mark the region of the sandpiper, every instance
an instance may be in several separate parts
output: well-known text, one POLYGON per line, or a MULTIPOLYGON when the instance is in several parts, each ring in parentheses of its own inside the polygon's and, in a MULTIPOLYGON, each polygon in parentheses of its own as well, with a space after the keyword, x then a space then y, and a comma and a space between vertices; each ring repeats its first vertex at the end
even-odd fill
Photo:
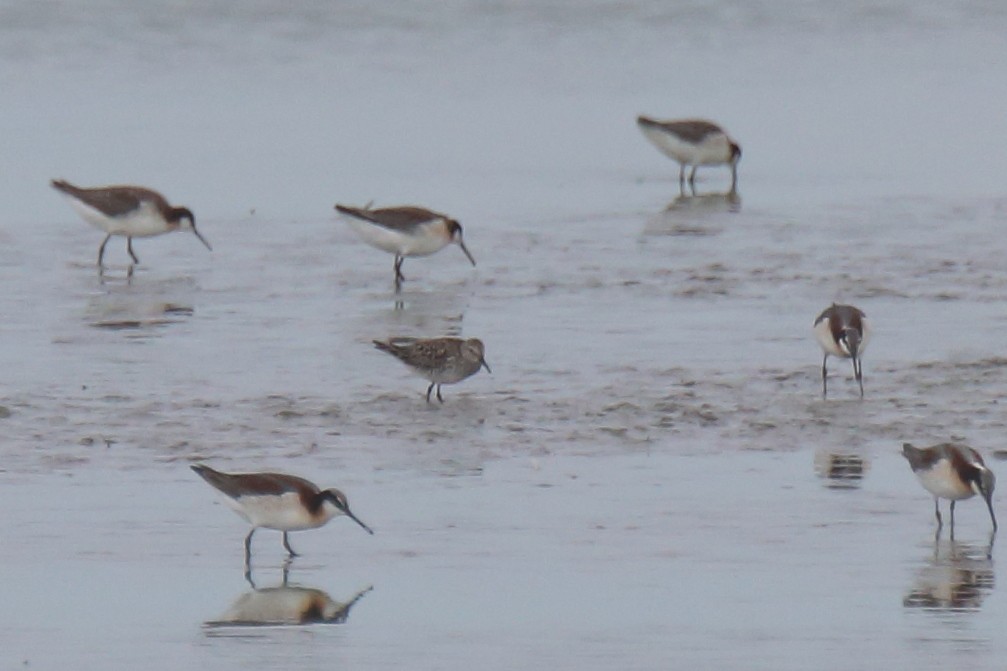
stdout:
POLYGON ((950 499, 951 526, 953 530, 955 504, 957 500, 967 499, 978 493, 985 501, 990 512, 994 533, 998 528, 992 505, 992 499, 996 478, 977 451, 965 445, 945 443, 926 448, 917 448, 907 442, 903 446, 903 453, 923 487, 935 497, 935 513, 939 528, 943 525, 939 507, 939 498, 950 499))
POLYGON ((430 381, 426 394, 426 399, 429 404, 432 390, 437 387, 436 396, 442 404, 441 385, 457 383, 475 374, 480 368, 485 367, 488 372, 492 373, 484 357, 484 345, 480 339, 461 340, 457 338, 445 337, 431 339, 394 338, 386 342, 375 340, 374 344, 377 349, 392 354, 419 375, 430 381))
POLYGON ((425 256, 433 254, 451 243, 457 243, 474 267, 476 262, 464 243, 462 227, 459 222, 439 213, 418 207, 406 206, 373 209, 369 207, 357 208, 336 204, 335 209, 346 216, 349 223, 362 239, 370 245, 395 255, 394 268, 396 288, 400 288, 405 278, 400 270, 405 257, 425 256))
POLYGON ((827 396, 827 359, 830 355, 852 359, 855 378, 859 385, 861 398, 864 394, 862 374, 862 354, 868 343, 870 332, 869 323, 864 312, 853 306, 833 303, 818 316, 814 323, 814 334, 824 353, 822 370, 823 390, 823 397, 827 396))
POLYGON ((106 244, 113 235, 125 236, 127 240, 127 250, 134 263, 140 263, 132 248, 132 238, 137 237, 150 237, 178 230, 191 230, 208 249, 212 250, 211 246, 196 229, 193 213, 185 207, 172 207, 159 192, 136 186, 110 186, 94 188, 80 188, 62 180, 52 180, 51 185, 66 196, 74 210, 86 221, 107 234, 99 249, 98 263, 101 267, 106 244))
POLYGON ((341 515, 347 516, 369 533, 374 534, 372 530, 351 512, 345 495, 337 489, 320 490, 316 485, 305 479, 290 475, 274 473, 254 473, 230 474, 217 471, 205 465, 197 464, 190 467, 207 482, 225 495, 225 501, 235 512, 253 525, 244 542, 246 565, 249 561, 252 536, 258 527, 283 531, 283 545, 291 557, 297 555, 288 542, 288 532, 321 527, 334 517, 341 515))
POLYGON ((686 166, 692 166, 689 182, 694 189, 696 172, 699 166, 729 165, 732 172, 731 192, 737 189, 737 165, 741 157, 741 147, 731 139, 721 127, 707 120, 693 119, 661 121, 639 115, 637 123, 643 133, 660 151, 680 164, 680 185, 684 187, 686 166))

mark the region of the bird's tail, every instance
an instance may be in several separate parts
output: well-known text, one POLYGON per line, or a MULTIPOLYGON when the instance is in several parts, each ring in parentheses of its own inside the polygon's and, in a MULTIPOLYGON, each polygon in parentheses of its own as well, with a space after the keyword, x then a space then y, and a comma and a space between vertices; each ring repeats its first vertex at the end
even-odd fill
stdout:
POLYGON ((366 218, 364 212, 366 208, 363 209, 337 204, 333 207, 340 213, 359 218, 366 218))
POLYGON ((390 342, 386 342, 377 340, 372 341, 377 350, 381 351, 386 352, 395 356, 398 356, 399 352, 398 348, 390 342))
POLYGON ((65 180, 55 179, 51 181, 51 186, 59 191, 73 196, 79 189, 65 180))
POLYGON ((921 455, 922 450, 913 446, 911 443, 903 443, 903 455, 909 462, 914 471, 918 469, 921 465, 922 460, 921 455))
POLYGON ((189 467, 207 482, 215 487, 219 487, 222 482, 226 479, 226 474, 217 471, 208 466, 201 464, 194 464, 189 467))

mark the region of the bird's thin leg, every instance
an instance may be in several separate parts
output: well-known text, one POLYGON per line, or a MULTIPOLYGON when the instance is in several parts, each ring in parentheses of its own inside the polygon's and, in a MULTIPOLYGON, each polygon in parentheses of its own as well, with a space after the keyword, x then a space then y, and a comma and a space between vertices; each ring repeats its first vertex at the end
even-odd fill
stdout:
POLYGON ((291 557, 299 556, 298 553, 293 550, 290 546, 288 540, 288 535, 285 530, 282 537, 283 541, 283 545, 291 557))
POLYGON ((696 173, 698 166, 694 165, 692 168, 689 179, 690 186, 695 188, 695 181, 696 173))
POLYGON ((685 177, 685 164, 680 164, 680 173, 679 178, 680 186, 684 191, 685 177))
POLYGON ((444 400, 441 394, 441 385, 437 385, 437 392, 436 394, 439 401, 439 402, 443 403, 445 401, 444 400))
POLYGON ((250 566, 251 552, 251 543, 253 535, 256 529, 257 528, 253 527, 246 537, 244 542, 245 560, 246 568, 250 566))
POLYGON ((951 500, 950 507, 950 514, 951 520, 950 525, 952 534, 954 530, 955 518, 955 500, 951 500))
POLYGON ((406 279, 402 273, 401 268, 404 261, 404 257, 397 254, 395 257, 394 267, 396 280, 397 282, 401 282, 406 279))
POLYGON ((285 587, 287 586, 289 577, 289 572, 292 562, 292 558, 288 557, 283 563, 282 568, 282 586, 285 587))
POLYGON ((942 517, 939 508, 939 499, 935 497, 935 515, 938 526, 939 530, 943 525, 942 517))
POLYGON ((427 390, 426 395, 426 399, 427 403, 430 403, 430 396, 433 389, 435 385, 435 383, 431 382, 431 383, 427 390))
POLYGON ((135 254, 132 248, 132 238, 127 236, 127 250, 132 259, 135 264, 139 264, 139 260, 135 254))
POLYGON ((108 242, 112 234, 107 234, 101 245, 99 249, 98 260, 98 266, 100 267, 102 266, 103 256, 107 242, 108 242))
POLYGON ((827 398, 827 354, 823 359, 822 371, 823 391, 823 398, 827 398))

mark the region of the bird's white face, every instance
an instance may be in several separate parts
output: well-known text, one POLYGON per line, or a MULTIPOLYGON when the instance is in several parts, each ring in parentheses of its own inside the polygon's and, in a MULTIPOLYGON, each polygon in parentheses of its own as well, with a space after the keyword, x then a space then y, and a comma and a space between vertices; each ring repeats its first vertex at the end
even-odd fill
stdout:
POLYGON ((980 476, 980 481, 972 481, 970 485, 974 493, 982 497, 991 496, 995 488, 995 475, 988 469, 983 466, 980 476))
POLYGON ((326 497, 322 504, 322 508, 325 514, 326 518, 330 519, 337 516, 346 514, 348 507, 348 503, 346 497, 339 490, 329 490, 334 499, 326 497))

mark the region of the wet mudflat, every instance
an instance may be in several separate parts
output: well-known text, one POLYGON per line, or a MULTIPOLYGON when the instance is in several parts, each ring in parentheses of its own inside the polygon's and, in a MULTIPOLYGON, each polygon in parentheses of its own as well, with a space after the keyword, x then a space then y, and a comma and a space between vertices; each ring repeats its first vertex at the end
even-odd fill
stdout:
POLYGON ((206 15, 173 5, 94 16, 7 6, 0 74, 6 93, 2 195, 9 208, 0 227, 1 408, 0 666, 36 668, 332 668, 585 667, 804 668, 1001 668, 1005 601, 996 583, 999 554, 981 501, 960 503, 955 539, 934 537, 932 503, 898 453, 902 442, 969 441, 1000 471, 1007 369, 1001 336, 1005 315, 1003 151, 998 150, 1004 17, 989 9, 895 2, 886 13, 819 5, 700 3, 688 10, 638 3, 491 8, 463 3, 383 12, 354 4, 281 15, 266 2, 239 13, 211 3, 206 15), (374 538, 344 519, 291 540, 302 555, 285 568, 278 533, 258 532, 250 586, 240 564, 245 527, 186 466, 199 459, 226 470, 283 469, 344 490, 374 538), (80 221, 46 184, 54 176, 87 183, 148 183, 193 210, 214 251, 181 234, 134 243, 143 264, 126 277, 124 243, 110 241, 104 277, 92 266, 102 236, 80 221), (393 295, 391 257, 363 245, 331 210, 333 202, 417 202, 460 218, 476 268, 455 248, 404 263, 405 291, 393 295), (676 167, 647 145, 632 123, 638 113, 714 116, 744 147, 739 194, 725 196, 726 170, 701 171, 698 196, 679 194, 676 167), (444 389, 445 404, 424 404, 425 383, 369 343, 394 335, 480 337, 493 372, 444 389), (871 316, 876 332, 864 359, 867 398, 860 402, 848 362, 831 361, 830 399, 821 400, 820 353, 809 332, 815 315, 832 300, 853 301, 871 316))

